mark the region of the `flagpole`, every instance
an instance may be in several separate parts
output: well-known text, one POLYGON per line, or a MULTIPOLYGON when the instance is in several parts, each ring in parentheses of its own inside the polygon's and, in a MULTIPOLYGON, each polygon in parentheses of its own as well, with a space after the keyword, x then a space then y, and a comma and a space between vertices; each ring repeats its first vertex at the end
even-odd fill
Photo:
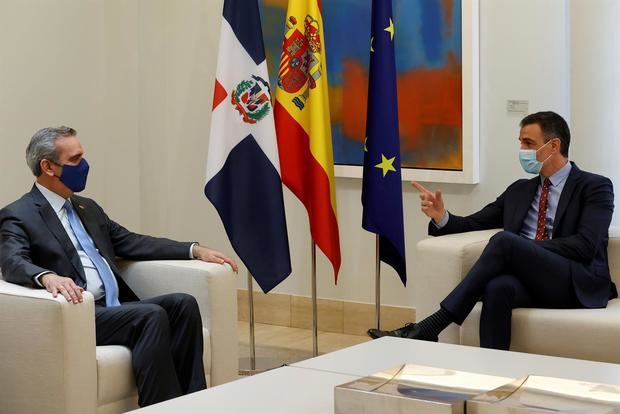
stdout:
POLYGON ((256 358, 255 331, 255 315, 254 306, 253 283, 253 277, 248 269, 247 276, 247 281, 249 313, 249 348, 250 358, 239 358, 239 375, 247 376, 283 366, 285 362, 281 360, 273 358, 263 357, 256 358))
POLYGON ((248 293, 249 313, 249 329, 250 365, 250 369, 252 372, 256 371, 255 339, 255 328, 254 309, 253 286, 253 278, 249 270, 247 272, 248 293))
POLYGON ((376 304, 375 319, 376 329, 380 329, 380 309, 381 299, 380 290, 381 286, 380 269, 380 236, 376 234, 376 252, 375 275, 376 275, 375 280, 375 291, 376 295, 375 300, 376 304))
POLYGON ((318 356, 318 333, 317 300, 317 293, 316 260, 316 245, 313 239, 311 245, 312 269, 312 273, 311 277, 312 281, 312 312, 313 322, 312 326, 313 344, 313 355, 314 357, 318 356))

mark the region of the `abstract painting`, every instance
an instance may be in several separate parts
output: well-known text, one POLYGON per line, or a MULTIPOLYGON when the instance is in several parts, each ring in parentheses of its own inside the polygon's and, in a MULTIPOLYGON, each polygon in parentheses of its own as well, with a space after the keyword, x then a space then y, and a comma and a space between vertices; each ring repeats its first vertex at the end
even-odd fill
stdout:
MULTIPOLYGON (((472 131, 478 131, 471 118, 464 121, 464 114, 477 116, 477 108, 464 108, 463 106, 477 103, 477 93, 472 97, 471 67, 463 68, 463 2, 469 7, 473 0, 393 0, 401 151, 401 161, 404 179, 421 179, 429 181, 472 182, 477 181, 477 137, 472 137, 472 131), (464 100, 464 72, 468 77, 465 82, 470 91, 464 100)), ((322 5, 326 46, 334 156, 337 171, 355 171, 353 167, 363 165, 370 45, 371 0, 323 0, 322 5)), ((272 85, 276 81, 280 56, 287 0, 260 0, 266 50, 272 85)), ((468 44, 465 52, 471 52, 471 23, 467 21, 466 39, 468 44)), ((361 176, 355 173, 339 175, 361 176)))

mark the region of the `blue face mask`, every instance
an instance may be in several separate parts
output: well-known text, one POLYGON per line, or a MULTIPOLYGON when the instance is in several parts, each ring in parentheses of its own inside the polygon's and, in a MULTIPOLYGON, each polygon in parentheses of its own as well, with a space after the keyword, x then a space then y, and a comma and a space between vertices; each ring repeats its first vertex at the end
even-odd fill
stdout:
POLYGON ((544 164, 553 154, 552 154, 543 161, 537 161, 537 152, 545 146, 552 141, 549 141, 546 143, 537 150, 531 149, 521 149, 519 152, 519 160, 521 165, 525 172, 532 174, 539 174, 544 164))
POLYGON ((80 192, 84 190, 86 185, 87 178, 89 170, 89 165, 85 159, 83 159, 76 165, 70 165, 66 164, 62 166, 63 168, 62 172, 59 178, 62 183, 75 193, 80 192))

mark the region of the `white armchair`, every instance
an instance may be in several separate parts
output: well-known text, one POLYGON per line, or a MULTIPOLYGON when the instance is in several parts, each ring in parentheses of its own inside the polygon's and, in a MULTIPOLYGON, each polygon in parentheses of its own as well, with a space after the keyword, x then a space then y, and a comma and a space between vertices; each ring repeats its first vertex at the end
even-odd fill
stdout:
MULTIPOLYGON (((131 365, 130 349, 120 346, 95 346, 95 325, 93 296, 86 292, 83 304, 73 305, 60 296, 55 299, 45 290, 27 288, 0 280, 0 393, 0 413, 102 414, 123 412, 137 407, 137 393, 131 365)), ((190 293, 197 299, 201 312, 205 342, 204 356, 205 370, 209 387, 236 379, 238 372, 236 285, 233 272, 226 266, 192 260, 171 261, 119 262, 123 278, 139 297, 150 297, 173 292, 190 293)))
MULTIPOLYGON (((606 309, 514 309, 512 319, 511 350, 532 353, 616 363, 620 363, 620 298, 610 300, 606 309)), ((414 277, 416 314, 423 318, 436 310, 440 302, 464 277, 478 258, 491 236, 500 230, 490 230, 450 235, 426 239, 418 243, 418 271, 414 277)), ((440 341, 475 346, 479 346, 479 326, 481 303, 478 303, 461 327, 451 326, 440 335, 440 341)), ((620 289, 620 228, 611 228, 608 249, 609 264, 612 278, 620 289)))

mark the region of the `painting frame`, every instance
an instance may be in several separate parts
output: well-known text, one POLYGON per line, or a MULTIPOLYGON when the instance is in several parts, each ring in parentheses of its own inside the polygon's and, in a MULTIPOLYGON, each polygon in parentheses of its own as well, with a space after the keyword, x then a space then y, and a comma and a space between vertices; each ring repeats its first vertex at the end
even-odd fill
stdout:
MULTIPOLYGON (((403 181, 413 181, 466 184, 479 184, 479 134, 480 130, 479 85, 479 0, 461 0, 462 77, 462 151, 463 163, 462 170, 456 171, 452 170, 413 168, 401 168, 401 176, 403 181)), ((334 164, 335 177, 358 178, 363 178, 363 166, 334 164)))

